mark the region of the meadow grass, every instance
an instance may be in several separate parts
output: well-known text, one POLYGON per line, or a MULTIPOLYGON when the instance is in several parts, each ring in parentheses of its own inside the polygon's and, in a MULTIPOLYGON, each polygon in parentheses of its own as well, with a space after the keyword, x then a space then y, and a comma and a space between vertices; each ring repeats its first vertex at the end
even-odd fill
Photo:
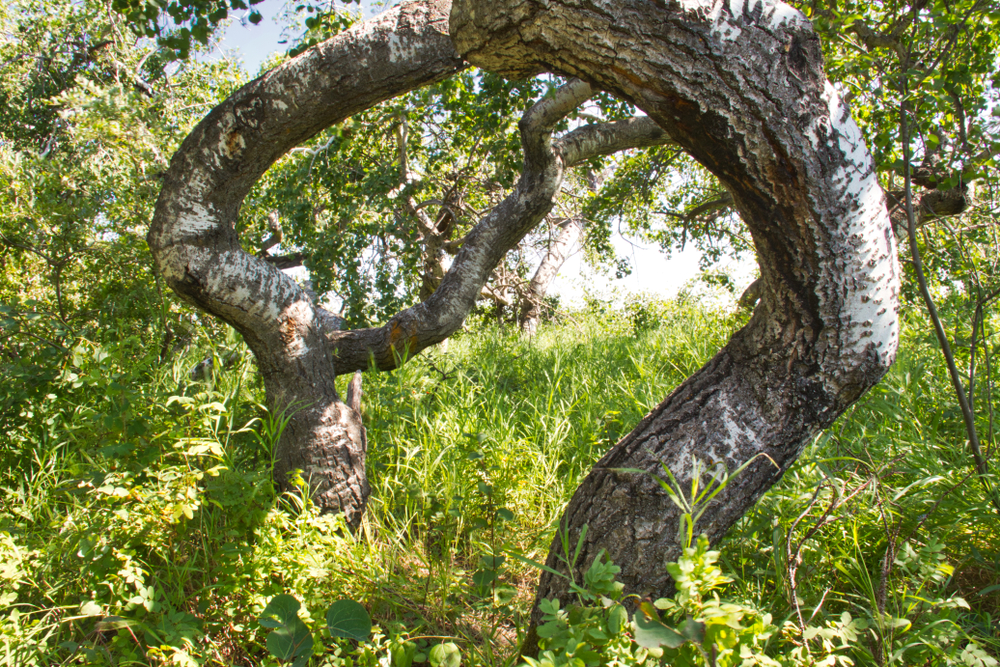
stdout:
MULTIPOLYGON (((234 338, 160 362, 129 342, 103 347, 81 341, 41 402, 22 409, 23 428, 0 441, 6 465, 0 528, 0 665, 101 664, 274 664, 257 618, 272 597, 290 593, 303 604, 302 617, 320 636, 313 665, 383 665, 399 642, 410 637, 422 652, 437 641, 455 642, 466 664, 510 665, 525 627, 537 573, 515 559, 493 560, 513 551, 542 561, 563 507, 594 461, 721 346, 747 315, 691 304, 636 300, 619 309, 597 308, 545 325, 531 341, 491 324, 471 323, 442 350, 425 352, 391 374, 365 374, 362 410, 368 431, 371 498, 361 532, 351 535, 338 517, 320 516, 308 501, 308 479, 295 492, 277 494, 268 471, 282 416, 267 414, 250 357, 234 338), (379 627, 369 643, 360 646, 322 634, 325 607, 342 597, 362 601, 379 627), (192 381, 189 370, 209 352, 223 369, 207 380, 192 381)), ((800 460, 729 535, 722 546, 722 566, 733 579, 725 594, 770 612, 779 626, 809 617, 814 625, 833 628, 845 611, 870 627, 845 650, 859 664, 975 664, 962 654, 973 638, 990 651, 997 652, 999 523, 974 475, 937 352, 917 325, 906 326, 899 360, 885 380, 807 448, 800 460)))

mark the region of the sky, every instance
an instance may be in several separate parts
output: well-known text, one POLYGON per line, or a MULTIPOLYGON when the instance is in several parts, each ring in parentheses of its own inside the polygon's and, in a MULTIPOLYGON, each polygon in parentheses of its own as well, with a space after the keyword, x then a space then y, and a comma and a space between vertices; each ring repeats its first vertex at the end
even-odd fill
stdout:
MULTIPOLYGON (((586 266, 579 248, 567 261, 549 292, 560 296, 564 305, 582 305, 586 296, 608 299, 622 298, 627 294, 648 293, 671 299, 683 289, 693 287, 699 274, 698 262, 700 255, 697 250, 690 247, 681 253, 676 253, 668 260, 659 249, 649 244, 636 243, 615 235, 613 242, 620 256, 628 258, 633 273, 622 279, 602 275, 586 266)), ((284 27, 282 20, 287 5, 281 0, 267 0, 254 7, 263 14, 263 20, 256 26, 249 23, 244 16, 234 18, 225 32, 216 52, 220 58, 223 53, 241 60, 247 72, 253 76, 258 74, 262 65, 273 53, 286 50, 288 45, 281 44, 284 27)), ((754 279, 755 262, 750 261, 721 265, 732 274, 740 291, 754 279)), ((364 14, 367 18, 375 13, 371 0, 366 0, 360 4, 364 14)))
POLYGON ((285 50, 288 46, 280 44, 284 27, 279 21, 286 4, 280 0, 268 0, 253 7, 263 15, 263 20, 255 26, 245 19, 249 12, 236 13, 236 18, 232 19, 224 34, 219 46, 225 52, 242 60, 246 71, 252 75, 256 75, 264 61, 276 51, 285 50))

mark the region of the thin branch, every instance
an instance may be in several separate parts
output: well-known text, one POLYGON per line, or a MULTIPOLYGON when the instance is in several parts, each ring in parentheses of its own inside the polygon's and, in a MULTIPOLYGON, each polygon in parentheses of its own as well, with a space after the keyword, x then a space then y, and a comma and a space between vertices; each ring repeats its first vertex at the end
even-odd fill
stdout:
POLYGON ((901 77, 901 85, 904 93, 900 106, 900 126, 903 152, 904 170, 904 193, 908 235, 911 255, 919 289, 926 306, 948 367, 950 377, 963 417, 967 434, 981 484, 996 509, 1000 514, 1000 498, 987 479, 989 471, 987 463, 982 454, 975 423, 975 418, 966 396, 949 341, 927 284, 916 234, 916 219, 913 208, 910 157, 908 107, 906 99, 907 79, 905 73, 901 77))

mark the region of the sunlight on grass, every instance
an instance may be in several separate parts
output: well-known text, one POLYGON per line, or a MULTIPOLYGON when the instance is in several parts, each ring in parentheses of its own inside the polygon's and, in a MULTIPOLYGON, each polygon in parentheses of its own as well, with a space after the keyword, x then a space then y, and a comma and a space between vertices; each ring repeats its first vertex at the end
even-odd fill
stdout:
MULTIPOLYGON (((277 495, 268 473, 281 419, 264 411, 261 388, 249 355, 234 341, 190 352, 164 367, 128 341, 110 349, 82 341, 43 402, 31 407, 30 429, 4 436, 3 506, 0 524, 0 665, 99 664, 272 664, 258 617, 272 597, 289 594, 302 603, 298 616, 317 632, 314 665, 380 664, 380 656, 407 655, 419 663, 441 641, 454 642, 466 664, 511 665, 525 630, 538 573, 508 553, 543 561, 563 507, 593 463, 681 381, 710 357, 746 316, 675 303, 636 301, 619 310, 595 309, 546 326, 530 341, 493 325, 474 323, 452 340, 446 352, 430 350, 391 374, 365 374, 362 411, 368 431, 371 499, 361 532, 352 536, 338 517, 319 515, 308 499, 308 480, 300 480, 298 492, 277 495), (344 597, 362 602, 378 628, 368 643, 359 646, 323 633, 323 610, 344 597), (188 373, 208 352, 219 370, 198 381, 188 373)), ((973 481, 935 351, 923 341, 909 339, 889 377, 809 447, 800 460, 726 539, 719 562, 732 581, 724 594, 770 612, 779 627, 803 614, 819 624, 847 613, 879 630, 846 651, 858 661, 921 656, 921 664, 951 664, 974 637, 993 652, 1000 590, 997 586, 997 522, 973 481), (896 544, 894 563, 882 584, 888 529, 896 544)))

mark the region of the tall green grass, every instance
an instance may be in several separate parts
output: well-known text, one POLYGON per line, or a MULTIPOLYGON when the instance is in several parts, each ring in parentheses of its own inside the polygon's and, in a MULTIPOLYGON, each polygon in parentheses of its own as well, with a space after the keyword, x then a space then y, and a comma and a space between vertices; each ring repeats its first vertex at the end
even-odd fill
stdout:
MULTIPOLYGON (((190 350, 165 364, 128 342, 105 348, 80 340, 76 352, 53 375, 42 402, 21 407, 23 428, 0 441, 6 466, 0 522, 0 665, 100 664, 271 665, 257 617, 271 597, 287 592, 303 603, 305 621, 318 624, 323 609, 343 596, 363 602, 382 630, 362 648, 328 638, 318 643, 313 664, 377 664, 406 636, 426 646, 444 637, 460 646, 465 664, 510 664, 531 604, 537 572, 504 555, 511 551, 542 559, 562 509, 589 466, 674 387, 712 355, 746 316, 694 305, 636 300, 619 309, 595 308, 544 327, 532 341, 492 325, 473 322, 442 351, 425 352, 392 374, 366 374, 362 409, 368 430, 371 500, 361 532, 351 536, 337 517, 320 516, 308 501, 307 479, 292 493, 278 494, 270 480, 269 467, 282 416, 267 414, 250 357, 234 339, 190 350), (195 382, 188 371, 209 353, 218 360, 215 376, 195 382)), ((733 596, 795 626, 800 614, 821 625, 848 612, 874 628, 851 645, 858 664, 960 664, 970 636, 996 652, 998 524, 975 481, 935 350, 917 328, 907 326, 899 361, 886 380, 808 448, 800 461, 727 538, 721 553, 733 596)))

